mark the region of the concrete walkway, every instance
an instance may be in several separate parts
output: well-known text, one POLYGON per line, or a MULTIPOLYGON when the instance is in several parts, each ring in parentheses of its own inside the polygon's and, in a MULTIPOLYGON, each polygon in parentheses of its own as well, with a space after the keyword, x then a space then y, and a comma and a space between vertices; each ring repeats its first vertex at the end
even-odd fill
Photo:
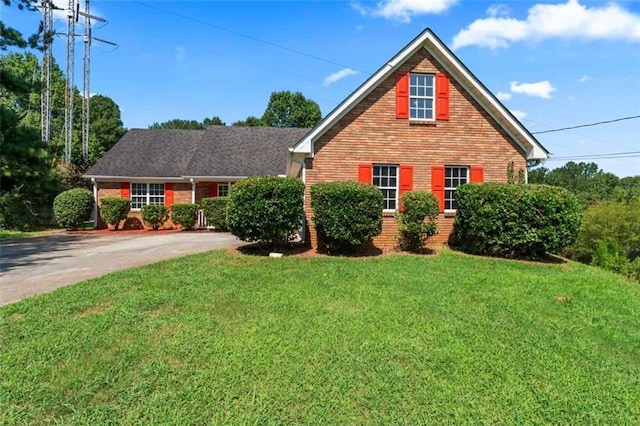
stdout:
POLYGON ((63 233, 39 237, 0 241, 0 306, 34 295, 49 292, 61 287, 116 271, 194 253, 212 250, 236 247, 244 243, 227 233, 199 232, 177 232, 168 234, 123 236, 119 235, 98 236, 83 234, 63 233))

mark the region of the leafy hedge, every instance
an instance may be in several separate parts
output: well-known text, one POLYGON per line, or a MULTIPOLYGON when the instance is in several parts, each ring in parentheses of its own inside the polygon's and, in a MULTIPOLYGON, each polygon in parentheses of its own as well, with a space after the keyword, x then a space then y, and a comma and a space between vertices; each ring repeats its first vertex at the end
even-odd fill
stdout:
POLYGON ((296 230, 300 227, 303 215, 303 205, 304 185, 300 180, 293 178, 283 178, 268 176, 246 178, 235 184, 229 194, 227 208, 227 224, 231 233, 244 241, 268 243, 273 249, 280 249, 295 236, 296 230))
POLYGON ((54 214, 59 225, 67 229, 76 229, 83 225, 84 221, 89 220, 94 206, 94 198, 92 192, 86 189, 79 188, 75 188, 63 192, 57 195, 54 200, 53 206, 54 214))
POLYGON ((313 218, 318 234, 320 245, 329 250, 346 250, 370 242, 373 237, 381 233, 382 225, 383 195, 376 186, 355 182, 329 182, 316 184, 310 187, 311 197, 311 204, 314 214, 313 218))
POLYGON ((467 252, 502 257, 540 257, 548 253, 557 253, 574 242, 580 229, 582 210, 577 198, 574 194, 562 188, 545 185, 516 185, 492 183, 461 185, 456 192, 458 204, 454 225, 455 244, 467 252))
POLYGON ((100 200, 100 216, 105 223, 113 226, 115 230, 117 230, 121 221, 126 220, 127 217, 130 210, 130 200, 116 197, 105 197, 100 200))
POLYGON ((179 225, 185 230, 193 230, 196 224, 197 218, 198 204, 185 203, 183 204, 173 204, 171 208, 171 220, 175 225, 179 225))
POLYGON ((396 221, 398 225, 400 247, 404 250, 419 252, 425 248, 428 238, 436 234, 437 230, 437 218, 439 211, 439 201, 433 194, 425 192, 407 192, 402 195, 401 200, 403 209, 396 214, 396 221))
POLYGON ((144 205, 141 210, 141 217, 143 221, 146 226, 150 226, 153 230, 157 230, 164 225, 164 224, 169 218, 169 210, 166 206, 162 205, 144 205))
POLYGON ((39 217, 31 203, 21 191, 19 188, 15 188, 10 191, 5 192, 0 195, 0 229, 8 229, 13 230, 28 231, 38 227, 40 223, 39 217))
POLYGON ((568 249, 566 254, 571 258, 620 273, 630 278, 640 281, 640 200, 629 202, 605 202, 596 204, 588 208, 584 213, 583 224, 575 244, 568 249))
POLYGON ((207 222, 217 230, 228 230, 227 221, 227 208, 228 198, 223 196, 219 197, 207 198, 202 199, 202 208, 207 222))

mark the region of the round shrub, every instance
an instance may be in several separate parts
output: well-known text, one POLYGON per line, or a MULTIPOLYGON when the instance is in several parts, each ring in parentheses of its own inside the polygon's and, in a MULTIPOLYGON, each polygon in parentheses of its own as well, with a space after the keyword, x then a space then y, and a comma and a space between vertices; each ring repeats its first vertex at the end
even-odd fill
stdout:
POLYGON ((106 223, 113 226, 114 230, 117 230, 121 221, 126 219, 130 210, 130 200, 116 197, 105 197, 100 200, 100 218, 106 223))
POLYGON ((382 193, 376 186, 355 182, 331 182, 316 184, 310 187, 311 197, 311 204, 314 214, 313 218, 318 234, 320 245, 329 250, 347 250, 366 243, 370 242, 373 237, 379 235, 382 229, 382 221, 383 199, 382 193))
POLYGON ((458 207, 454 223, 455 244, 470 253, 512 258, 517 257, 530 258, 541 257, 549 253, 557 253, 575 241, 581 225, 582 209, 575 195, 563 188, 545 185, 519 185, 492 183, 461 185, 456 192, 458 207))
POLYGON ((194 230, 197 219, 198 204, 184 203, 186 204, 174 204, 171 208, 171 221, 176 225, 181 226, 185 230, 194 230))
POLYGON ((169 218, 169 209, 163 205, 144 205, 141 210, 141 215, 142 219, 146 226, 150 226, 154 231, 157 230, 164 225, 164 224, 169 218))
POLYGON ((439 201, 431 192, 405 192, 401 198, 401 203, 403 207, 396 215, 396 221, 398 225, 400 247, 404 250, 419 252, 425 248, 428 238, 436 234, 437 230, 437 218, 439 211, 439 201))
POLYGON ((227 213, 227 206, 228 198, 222 196, 220 197, 206 198, 202 199, 202 206, 205 217, 209 225, 213 226, 217 230, 222 230, 226 231, 228 229, 226 217, 227 213))
POLYGON ((94 206, 94 198, 90 190, 79 188, 75 188, 63 192, 57 195, 54 200, 53 206, 54 214, 59 225, 67 229, 76 229, 83 225, 84 221, 89 220, 94 206))
POLYGON ((280 249, 289 241, 293 239, 301 223, 303 215, 303 205, 304 185, 299 179, 267 176, 245 178, 233 186, 229 194, 227 208, 227 225, 232 234, 244 241, 267 243, 274 249, 280 249))

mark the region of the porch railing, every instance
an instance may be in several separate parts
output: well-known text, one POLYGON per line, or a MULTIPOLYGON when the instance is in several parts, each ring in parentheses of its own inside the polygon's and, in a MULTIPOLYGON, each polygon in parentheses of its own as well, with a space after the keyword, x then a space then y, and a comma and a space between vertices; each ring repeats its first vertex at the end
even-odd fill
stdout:
POLYGON ((197 211, 197 219, 196 228, 199 229, 206 229, 210 228, 210 226, 207 221, 203 210, 201 209, 197 211))

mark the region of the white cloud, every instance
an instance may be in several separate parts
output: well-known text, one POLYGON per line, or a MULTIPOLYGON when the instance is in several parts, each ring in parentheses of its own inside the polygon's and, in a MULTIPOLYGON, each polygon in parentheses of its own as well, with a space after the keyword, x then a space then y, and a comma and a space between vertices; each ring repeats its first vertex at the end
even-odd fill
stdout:
POLYGON ((324 86, 328 86, 350 75, 353 75, 358 73, 359 72, 349 68, 345 68, 328 76, 324 79, 324 86))
POLYGON ((502 101, 509 100, 511 99, 512 95, 511 93, 499 92, 497 92, 496 97, 500 100, 502 101))
POLYGON ((496 5, 491 5, 487 10, 487 15, 491 16, 492 17, 503 17, 508 16, 510 12, 510 8, 507 6, 503 4, 494 4, 496 5))
POLYGON ((524 112, 519 110, 510 110, 511 113, 519 120, 525 119, 524 118, 528 115, 524 112))
POLYGON ((587 76, 588 75, 583 75, 582 77, 578 79, 578 82, 583 83, 588 81, 591 80, 591 77, 587 76))
POLYGON ((596 6, 588 7, 580 4, 579 0, 569 0, 565 3, 557 4, 536 4, 528 10, 528 16, 524 21, 504 15, 497 15, 495 10, 489 9, 487 18, 476 20, 467 27, 456 34, 453 39, 453 49, 473 45, 492 48, 505 48, 511 43, 528 40, 537 41, 553 38, 592 40, 626 40, 634 42, 640 42, 640 15, 631 12, 614 3, 608 3, 600 7, 596 6))
POLYGON ((516 81, 510 82, 510 89, 512 93, 516 93, 523 94, 531 96, 540 97, 546 99, 551 99, 551 93, 556 90, 549 81, 545 80, 546 81, 542 81, 534 83, 519 83, 516 81))
POLYGON ((444 12, 457 3, 458 0, 382 0, 376 4, 373 8, 364 6, 356 2, 351 2, 351 7, 360 13, 364 16, 376 16, 391 19, 398 20, 405 23, 411 22, 412 17, 416 15, 429 14, 435 14, 444 12))

